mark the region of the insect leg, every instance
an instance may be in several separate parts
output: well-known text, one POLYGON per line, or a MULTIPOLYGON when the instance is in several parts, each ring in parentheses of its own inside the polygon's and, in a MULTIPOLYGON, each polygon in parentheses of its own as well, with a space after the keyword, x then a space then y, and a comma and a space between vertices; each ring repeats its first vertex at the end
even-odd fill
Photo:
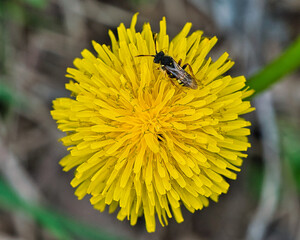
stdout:
POLYGON ((178 88, 178 86, 174 83, 172 79, 170 79, 170 81, 172 84, 174 86, 178 88))
POLYGON ((155 51, 157 55, 157 38, 158 34, 156 32, 154 35, 153 41, 154 39, 155 51))
POLYGON ((176 87, 176 88, 180 90, 181 89, 177 86, 169 75, 170 74, 172 73, 170 73, 166 70, 164 70, 164 71, 166 75, 166 77, 168 77, 172 85, 176 87))
POLYGON ((190 64, 187 63, 183 65, 182 68, 183 69, 184 69, 188 66, 192 76, 195 78, 195 76, 193 72, 192 68, 190 64))
POLYGON ((168 74, 168 73, 165 69, 164 73, 165 71, 165 75, 168 79, 169 77, 169 79, 173 86, 177 87, 178 89, 178 87, 173 81, 168 74))

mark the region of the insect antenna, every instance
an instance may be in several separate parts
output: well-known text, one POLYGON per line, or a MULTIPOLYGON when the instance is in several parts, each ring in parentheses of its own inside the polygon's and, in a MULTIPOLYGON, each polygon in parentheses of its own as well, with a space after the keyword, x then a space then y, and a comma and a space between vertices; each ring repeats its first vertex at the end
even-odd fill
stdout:
POLYGON ((134 57, 147 57, 148 56, 155 57, 155 55, 138 55, 134 57))

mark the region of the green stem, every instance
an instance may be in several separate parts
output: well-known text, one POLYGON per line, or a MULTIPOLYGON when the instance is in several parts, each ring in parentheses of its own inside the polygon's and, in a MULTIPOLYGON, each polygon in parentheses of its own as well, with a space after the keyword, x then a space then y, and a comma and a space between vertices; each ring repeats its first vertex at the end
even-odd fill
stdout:
POLYGON ((269 64, 258 72, 248 79, 248 83, 247 83, 250 88, 255 90, 255 93, 250 97, 253 98, 257 94, 258 94, 270 87, 273 84, 279 80, 286 75, 297 69, 300 65, 300 36, 292 45, 276 59, 269 64))
POLYGON ((92 227, 63 215, 55 210, 35 205, 26 201, 16 194, 16 192, 6 183, 0 178, 0 207, 3 208, 8 209, 11 211, 19 211, 23 212, 31 217, 38 222, 43 226, 50 230, 55 237, 59 239, 67 240, 77 238, 81 239, 104 240, 115 240, 126 239, 123 237, 114 236, 105 232, 99 228, 92 227))

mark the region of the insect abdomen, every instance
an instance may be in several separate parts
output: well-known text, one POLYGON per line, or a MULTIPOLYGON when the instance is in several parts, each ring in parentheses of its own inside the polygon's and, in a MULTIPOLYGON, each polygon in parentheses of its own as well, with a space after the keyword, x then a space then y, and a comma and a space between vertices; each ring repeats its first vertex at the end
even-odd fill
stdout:
POLYGON ((186 73, 187 74, 185 74, 179 78, 177 78, 178 83, 183 86, 189 86, 189 82, 188 84, 187 79, 189 79, 190 76, 186 73))
POLYGON ((184 82, 181 81, 181 79, 177 79, 178 83, 183 86, 185 86, 184 82))

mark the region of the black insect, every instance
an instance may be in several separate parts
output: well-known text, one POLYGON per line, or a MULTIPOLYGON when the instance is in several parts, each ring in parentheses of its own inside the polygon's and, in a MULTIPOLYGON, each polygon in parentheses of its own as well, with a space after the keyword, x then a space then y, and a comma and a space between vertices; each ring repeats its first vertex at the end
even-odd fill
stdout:
POLYGON ((175 78, 178 82, 180 84, 183 86, 188 87, 193 89, 197 89, 198 86, 196 81, 194 77, 193 77, 187 72, 184 69, 188 66, 191 72, 192 72, 192 67, 188 64, 186 64, 181 67, 180 65, 181 63, 181 58, 177 63, 172 57, 167 55, 162 51, 159 52, 155 54, 157 55, 139 55, 136 57, 144 57, 149 56, 154 57, 154 63, 160 64, 161 68, 167 73, 170 78, 175 78))

